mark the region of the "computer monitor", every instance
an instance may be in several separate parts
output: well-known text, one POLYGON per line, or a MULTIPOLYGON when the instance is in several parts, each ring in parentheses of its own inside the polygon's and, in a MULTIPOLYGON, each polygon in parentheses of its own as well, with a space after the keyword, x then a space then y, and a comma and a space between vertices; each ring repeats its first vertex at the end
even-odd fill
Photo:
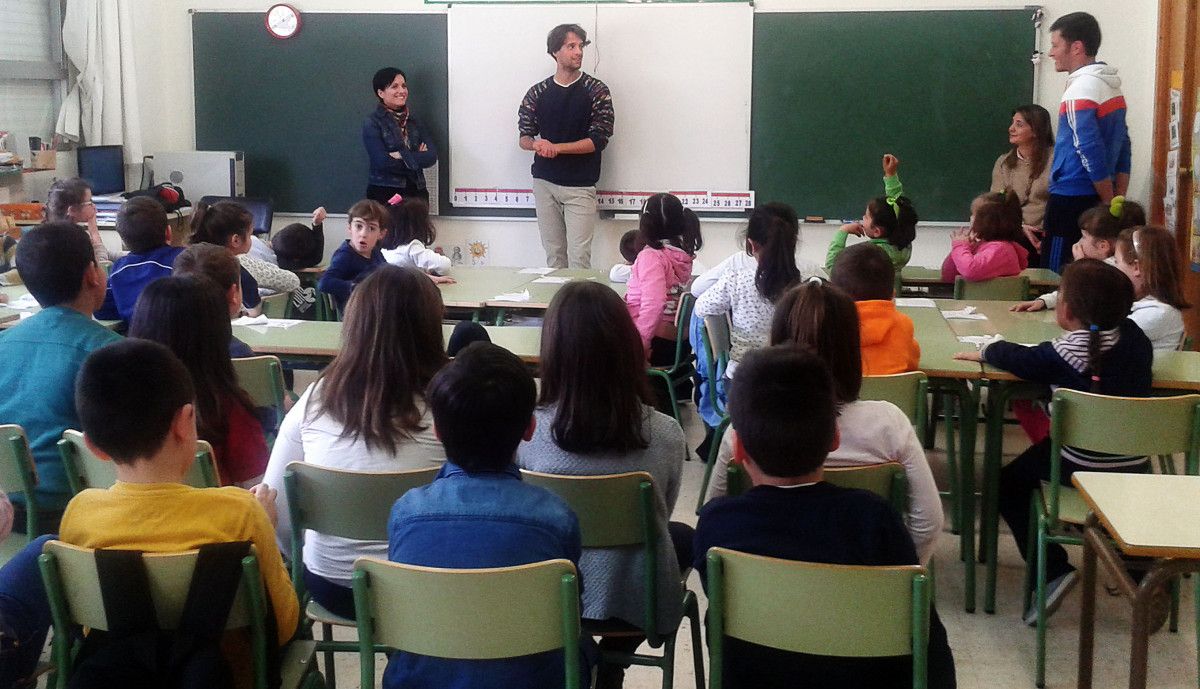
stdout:
POLYGON ((125 182, 123 146, 119 145, 83 147, 77 148, 77 165, 78 175, 89 183, 94 195, 112 194, 125 191, 125 182))

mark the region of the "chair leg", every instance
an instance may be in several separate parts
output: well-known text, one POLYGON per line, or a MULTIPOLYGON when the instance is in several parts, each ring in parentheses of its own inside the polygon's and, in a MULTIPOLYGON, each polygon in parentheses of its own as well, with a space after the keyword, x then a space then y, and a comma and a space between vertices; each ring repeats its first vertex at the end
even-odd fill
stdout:
POLYGON ((730 422, 727 415, 716 428, 710 445, 703 479, 696 506, 696 513, 699 513, 704 504, 707 491, 723 439, 724 434, 727 430, 730 422))
POLYGON ((672 635, 664 641, 663 657, 661 658, 663 675, 662 684, 662 689, 673 689, 674 664, 675 656, 675 635, 672 635))
MULTIPOLYGON (((1036 578, 1036 559, 1027 559, 1025 563, 1021 603, 1021 614, 1032 604, 1036 578)), ((1036 493, 1031 497, 1029 526, 1027 533, 1026 544, 1035 544, 1037 537, 1037 527, 1039 514, 1037 501, 1038 497, 1036 493)))
POLYGON ((933 449, 935 444, 937 419, 942 410, 945 394, 935 390, 931 394, 931 400, 928 417, 926 421, 925 428, 921 429, 922 433, 922 444, 926 450, 933 449))
POLYGON ((962 515, 961 502, 963 498, 959 489, 959 469, 953 424, 954 415, 956 407, 956 399, 951 396, 944 396, 943 409, 945 414, 946 448, 946 458, 950 491, 951 532, 956 535, 960 534, 962 515))
POLYGON ((705 689, 705 678, 701 628, 701 624, 698 605, 698 601, 692 596, 684 612, 688 616, 691 633, 696 689, 705 689))
POLYGON ((1178 633, 1180 599, 1181 579, 1177 577, 1171 580, 1169 585, 1170 601, 1170 606, 1168 622, 1170 633, 1178 633))
MULTIPOLYGON (((323 652, 325 673, 327 679, 326 686, 330 689, 336 689, 335 662, 335 652, 328 650, 323 652)), ((333 629, 331 624, 322 623, 322 637, 324 641, 333 641, 333 629)))
POLYGON ((1037 615, 1036 638, 1036 663, 1035 680, 1036 686, 1040 689, 1045 687, 1046 644, 1047 620, 1046 610, 1047 598, 1047 573, 1046 569, 1047 531, 1048 526, 1043 517, 1039 514, 1038 523, 1037 546, 1037 615))

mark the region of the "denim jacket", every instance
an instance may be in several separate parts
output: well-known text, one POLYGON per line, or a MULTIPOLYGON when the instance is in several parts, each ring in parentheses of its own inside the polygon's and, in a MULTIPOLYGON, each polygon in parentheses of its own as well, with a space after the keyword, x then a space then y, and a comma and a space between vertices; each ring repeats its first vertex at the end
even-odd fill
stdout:
MULTIPOLYGON (((512 566, 565 557, 577 565, 582 551, 578 519, 560 498, 541 488, 523 483, 515 464, 500 472, 468 473, 448 460, 432 484, 406 492, 394 505, 389 520, 389 560, 422 566, 456 568, 476 568, 512 566)), ((499 689, 533 687, 562 687, 564 676, 561 650, 503 660, 449 660, 402 652, 392 653, 382 683, 383 689, 489 687, 499 689)), ((590 673, 589 663, 581 662, 581 671, 590 673)))
POLYGON ((407 122, 408 140, 402 138, 399 126, 387 109, 380 105, 363 121, 362 132, 363 142, 368 154, 370 165, 368 183, 376 186, 425 189, 426 183, 423 170, 437 163, 437 150, 431 134, 416 117, 410 114, 407 122), (393 158, 388 154, 393 151, 400 152, 401 159, 393 158), (423 143, 427 147, 425 151, 418 150, 423 143))

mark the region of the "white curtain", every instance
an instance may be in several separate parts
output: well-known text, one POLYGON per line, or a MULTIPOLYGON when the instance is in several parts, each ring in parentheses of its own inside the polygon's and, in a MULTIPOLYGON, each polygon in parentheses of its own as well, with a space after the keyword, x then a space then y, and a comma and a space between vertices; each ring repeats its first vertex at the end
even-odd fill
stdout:
POLYGON ((56 131, 65 138, 86 145, 123 145, 127 164, 140 162, 143 153, 132 45, 132 15, 135 3, 130 0, 67 0, 64 16, 63 43, 71 77, 71 87, 59 114, 56 131))

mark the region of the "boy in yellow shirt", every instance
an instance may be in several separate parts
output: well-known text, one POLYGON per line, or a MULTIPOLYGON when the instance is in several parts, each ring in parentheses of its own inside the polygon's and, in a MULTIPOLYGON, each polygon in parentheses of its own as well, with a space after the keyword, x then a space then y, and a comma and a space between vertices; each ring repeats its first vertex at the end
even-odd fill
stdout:
POLYGON ((182 483, 195 457, 196 434, 193 386, 186 368, 166 347, 150 341, 129 339, 95 350, 82 365, 76 387, 76 402, 87 446, 103 458, 113 460, 118 481, 111 489, 88 489, 75 496, 67 506, 60 528, 60 540, 82 547, 167 552, 187 551, 208 543, 250 541, 255 546, 265 589, 275 615, 280 645, 288 641, 296 631, 300 606, 276 544, 274 528, 276 491, 263 483, 249 491, 236 487, 197 489, 182 483))

